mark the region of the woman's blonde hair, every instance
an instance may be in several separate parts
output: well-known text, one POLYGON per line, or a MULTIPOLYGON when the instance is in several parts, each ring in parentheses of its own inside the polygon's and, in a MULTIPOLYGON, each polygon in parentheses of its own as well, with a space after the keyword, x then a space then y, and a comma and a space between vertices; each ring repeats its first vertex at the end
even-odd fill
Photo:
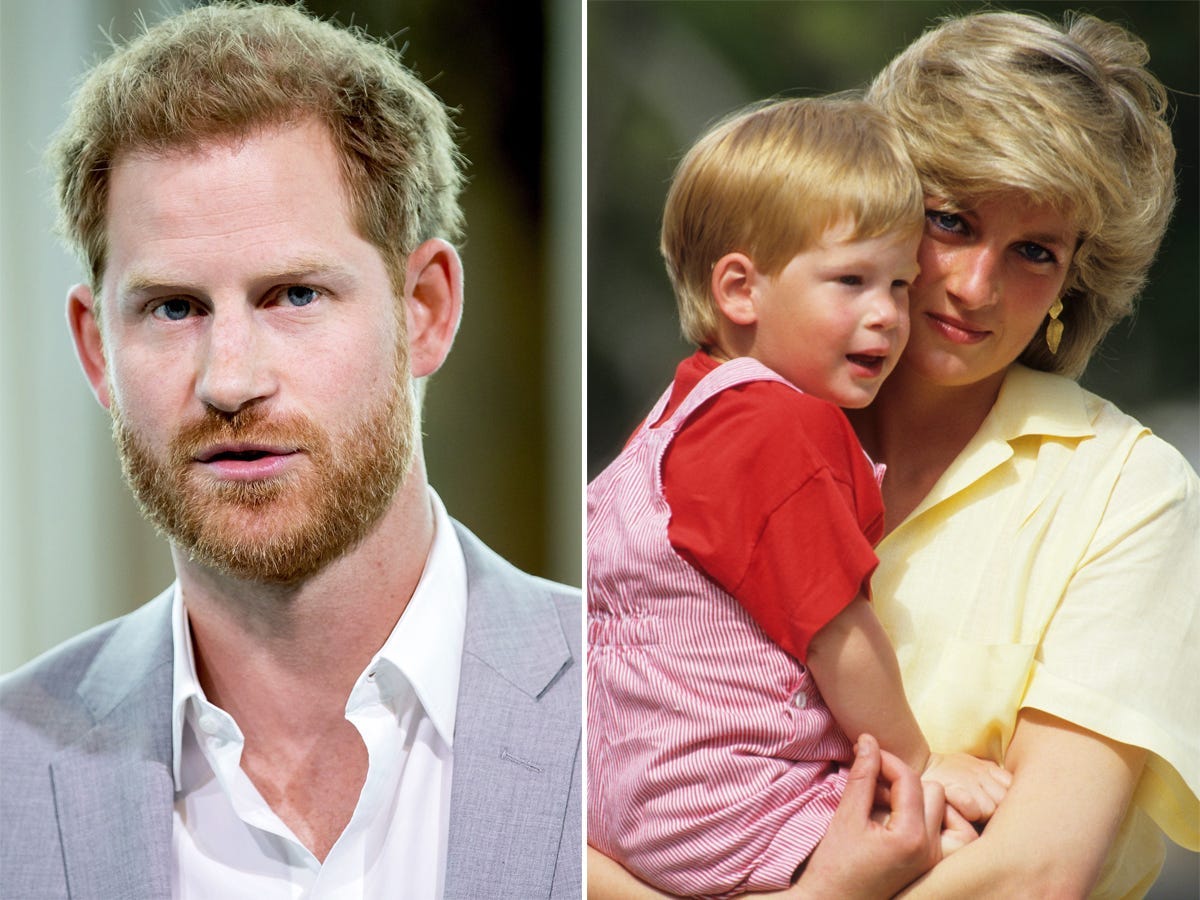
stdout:
POLYGON ((343 175, 359 230, 381 251, 394 284, 402 285, 406 257, 422 241, 433 236, 461 240, 462 218, 458 200, 463 178, 448 110, 390 48, 355 29, 346 29, 315 19, 297 7, 247 2, 226 2, 200 7, 165 20, 116 50, 89 73, 74 97, 68 119, 48 149, 47 160, 56 177, 60 230, 87 268, 95 291, 100 289, 107 253, 105 222, 109 172, 120 155, 131 151, 155 153, 194 148, 203 142, 314 117, 328 125, 340 157, 343 175))
POLYGON ((1081 374, 1096 346, 1112 326, 1129 313, 1164 234, 1175 201, 1174 148, 1166 115, 1166 89, 1145 67, 1149 57, 1145 44, 1121 27, 1084 15, 1068 15, 1062 27, 1038 16, 987 11, 945 21, 916 40, 882 71, 871 86, 867 98, 886 112, 899 127, 927 192, 967 209, 979 200, 1016 193, 1056 207, 1077 225, 1079 243, 1065 284, 1061 320, 1066 328, 1057 354, 1050 354, 1041 329, 1019 359, 1029 366, 1074 377, 1081 374))
POLYGON ((698 140, 679 163, 666 199, 661 237, 661 249, 675 293, 684 337, 698 346, 708 346, 716 340, 718 313, 709 285, 713 266, 725 253, 744 251, 763 274, 776 275, 793 256, 820 240, 827 228, 851 222, 853 240, 867 239, 900 229, 919 230, 923 213, 921 187, 901 139, 891 122, 862 99, 841 96, 832 98, 775 100, 753 105, 720 122, 698 140))

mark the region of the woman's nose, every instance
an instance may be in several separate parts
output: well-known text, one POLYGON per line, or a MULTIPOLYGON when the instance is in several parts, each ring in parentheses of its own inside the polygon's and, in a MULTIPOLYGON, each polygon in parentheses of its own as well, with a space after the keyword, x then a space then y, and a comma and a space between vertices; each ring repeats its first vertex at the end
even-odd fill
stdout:
POLYGON ((959 249, 954 255, 946 282, 946 288, 959 305, 971 309, 980 308, 996 304, 1002 295, 1001 261, 999 252, 989 247, 976 245, 959 249))

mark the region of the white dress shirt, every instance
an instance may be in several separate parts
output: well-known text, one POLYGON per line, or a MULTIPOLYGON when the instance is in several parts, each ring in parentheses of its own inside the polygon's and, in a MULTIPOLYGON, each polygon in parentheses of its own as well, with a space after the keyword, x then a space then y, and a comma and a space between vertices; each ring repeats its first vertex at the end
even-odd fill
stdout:
POLYGON ((176 584, 173 611, 174 663, 173 723, 175 796, 173 830, 173 896, 182 900, 283 900, 347 900, 363 898, 441 898, 445 879, 453 740, 466 611, 466 571, 461 545, 440 499, 430 490, 436 533, 422 576, 406 609, 387 640, 357 680, 346 703, 346 717, 359 731, 370 757, 366 779, 349 823, 321 864, 267 804, 239 765, 245 737, 231 716, 207 700, 197 678, 185 600, 176 584))

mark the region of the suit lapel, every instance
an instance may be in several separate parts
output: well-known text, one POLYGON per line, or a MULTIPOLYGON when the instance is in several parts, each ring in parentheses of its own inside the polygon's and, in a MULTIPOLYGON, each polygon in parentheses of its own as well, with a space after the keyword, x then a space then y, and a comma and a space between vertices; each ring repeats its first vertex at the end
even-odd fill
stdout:
POLYGON ((169 767, 149 760, 96 756, 82 750, 76 755, 65 755, 53 764, 52 773, 68 887, 72 898, 157 898, 170 896, 170 845, 173 784, 169 767))
MULTIPOLYGON (((572 655, 551 591, 505 562, 459 525, 468 574, 468 605, 456 729, 445 898, 550 896, 560 850, 559 841, 580 762, 579 717, 581 665, 572 655)), ((80 685, 79 695, 95 725, 51 762, 51 778, 71 898, 169 898, 173 801, 171 720, 172 654, 169 591, 127 617, 98 654, 80 685)))
POLYGON ((554 728, 554 723, 578 722, 580 666, 572 656, 553 598, 536 580, 517 571, 459 527, 468 573, 468 610, 454 743, 454 766, 445 897, 511 896, 524 897, 549 896, 559 853, 560 837, 578 761, 579 729, 554 728))
POLYGON ((127 617, 96 657, 80 685, 79 696, 94 718, 94 727, 51 762, 51 774, 69 891, 72 898, 169 897, 173 795, 171 724, 172 662, 169 592, 127 617))

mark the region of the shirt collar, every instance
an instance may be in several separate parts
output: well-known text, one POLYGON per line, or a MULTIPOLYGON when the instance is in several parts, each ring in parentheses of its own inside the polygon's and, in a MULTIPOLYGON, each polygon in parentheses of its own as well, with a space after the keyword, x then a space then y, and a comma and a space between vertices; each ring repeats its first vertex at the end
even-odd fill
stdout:
MULTIPOLYGON (((453 744, 465 627, 467 595, 466 567, 461 544, 447 511, 435 491, 428 489, 434 520, 434 539, 420 579, 406 608, 384 644, 357 680, 355 690, 366 680, 375 681, 385 699, 408 683, 438 732, 449 747, 453 744)), ((206 701, 198 679, 187 613, 179 582, 172 587, 173 686, 172 719, 174 781, 176 790, 181 790, 181 758, 183 731, 190 700, 206 701)))
POLYGON ((467 582, 465 558, 452 522, 437 494, 429 489, 435 520, 434 540, 420 580, 401 618, 360 679, 375 677, 383 691, 396 688, 396 683, 387 673, 406 679, 435 727, 448 746, 453 744, 466 618, 467 582))
POLYGON ((1065 438, 1089 437, 1095 434, 1086 403, 1087 394, 1073 381, 1064 377, 1031 369, 1018 363, 1010 367, 993 408, 980 431, 986 431, 988 437, 1009 441, 1032 435, 1065 438))
POLYGON ((187 622, 180 585, 177 580, 172 587, 173 685, 172 718, 173 752, 172 756, 175 788, 177 792, 182 789, 181 768, 183 731, 188 704, 193 697, 203 698, 204 694, 197 677, 190 631, 187 622))
POLYGON ((1023 437, 1046 437, 1052 440, 1077 441, 1094 435, 1087 393, 1074 382, 1064 377, 1031 369, 1014 363, 1007 372, 996 401, 977 431, 928 493, 897 529, 915 520, 926 511, 964 490, 1013 457, 1017 442, 1023 437))

